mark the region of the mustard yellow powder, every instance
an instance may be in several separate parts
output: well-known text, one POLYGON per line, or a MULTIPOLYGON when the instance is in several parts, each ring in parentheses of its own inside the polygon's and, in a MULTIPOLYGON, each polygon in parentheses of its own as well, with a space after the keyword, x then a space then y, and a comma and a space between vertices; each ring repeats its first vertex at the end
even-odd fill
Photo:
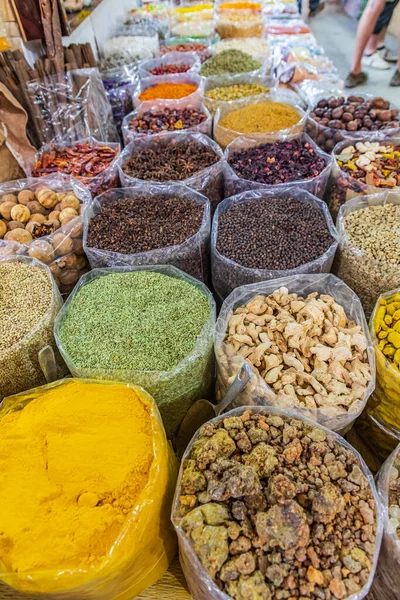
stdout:
MULTIPOLYGON (((151 417, 148 404, 140 399, 132 388, 118 384, 87 383, 73 380, 45 391, 19 411, 7 414, 0 420, 0 568, 2 572, 27 573, 49 569, 55 572, 67 570, 89 572, 101 566, 124 527, 141 492, 148 481, 153 458, 153 443, 151 417)), ((50 581, 45 591, 54 591, 50 581)))
POLYGON ((290 105, 272 101, 270 102, 262 102, 248 105, 244 107, 229 113, 219 121, 219 126, 241 133, 256 133, 271 132, 291 127, 299 122, 301 118, 300 113, 290 105))

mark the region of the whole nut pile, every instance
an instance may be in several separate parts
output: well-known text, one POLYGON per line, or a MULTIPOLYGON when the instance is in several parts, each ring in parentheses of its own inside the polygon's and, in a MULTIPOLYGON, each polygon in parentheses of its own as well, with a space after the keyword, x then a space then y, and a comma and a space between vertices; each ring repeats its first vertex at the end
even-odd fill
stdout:
MULTIPOLYGON (((185 460, 179 490, 178 507, 183 518, 176 514, 174 521, 189 540, 203 567, 219 588, 235 600, 343 600, 361 591, 368 580, 373 564, 376 536, 377 506, 371 487, 354 453, 343 445, 336 437, 313 425, 283 416, 246 410, 241 414, 237 412, 204 425, 185 460)), ((201 572, 196 576, 205 579, 201 572)))
POLYGON ((335 157, 341 170, 367 185, 384 188, 392 188, 400 186, 400 145, 396 145, 388 143, 372 142, 364 142, 359 142, 342 149, 340 153, 335 157))
POLYGON ((62 226, 81 214, 82 203, 72 190, 62 193, 58 193, 48 188, 43 187, 33 191, 27 188, 19 192, 3 194, 0 198, 0 238, 14 241, 24 244, 28 243, 35 239, 52 234, 62 226))
POLYGON ((276 394, 276 404, 287 407, 299 406, 314 409, 322 409, 320 413, 332 417, 360 410, 371 375, 367 352, 368 341, 360 326, 348 318, 343 307, 331 296, 314 292, 304 298, 283 287, 266 297, 261 295, 253 297, 246 305, 238 307, 229 319, 224 342, 247 361, 276 394))
POLYGON ((400 128, 400 121, 398 120, 399 110, 391 107, 389 102, 380 97, 369 99, 352 95, 347 98, 331 96, 320 100, 310 113, 310 117, 323 128, 316 129, 316 142, 327 151, 331 151, 337 142, 344 138, 343 132, 369 131, 377 131, 387 129, 400 128))
POLYGON ((171 109, 166 107, 161 110, 151 111, 146 111, 143 113, 138 113, 128 124, 129 130, 139 134, 143 133, 150 134, 159 133, 165 131, 178 131, 188 129, 197 126, 206 121, 207 117, 206 113, 196 109, 191 108, 177 109, 171 109))
POLYGON ((217 250, 224 256, 249 269, 259 269, 282 270, 293 269, 319 258, 326 252, 333 242, 324 214, 320 208, 308 202, 289 197, 273 198, 267 197, 236 203, 220 214, 218 225, 217 250))
POLYGON ((319 155, 310 143, 299 139, 289 141, 278 141, 274 143, 263 144, 234 152, 229 159, 229 163, 238 176, 248 180, 271 185, 275 185, 317 177, 326 167, 325 159, 319 155))

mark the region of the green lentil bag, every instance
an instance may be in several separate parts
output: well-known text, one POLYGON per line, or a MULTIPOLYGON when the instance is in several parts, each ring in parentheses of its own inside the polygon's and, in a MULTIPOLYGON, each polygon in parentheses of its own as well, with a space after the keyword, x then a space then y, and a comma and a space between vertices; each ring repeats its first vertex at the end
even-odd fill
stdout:
POLYGON ((206 395, 213 380, 213 347, 215 320, 215 302, 209 290, 200 282, 171 265, 144 267, 123 267, 96 269, 83 276, 61 311, 55 323, 55 335, 58 347, 73 376, 88 378, 120 381, 142 386, 156 399, 169 437, 175 433, 188 409, 194 401, 206 395))

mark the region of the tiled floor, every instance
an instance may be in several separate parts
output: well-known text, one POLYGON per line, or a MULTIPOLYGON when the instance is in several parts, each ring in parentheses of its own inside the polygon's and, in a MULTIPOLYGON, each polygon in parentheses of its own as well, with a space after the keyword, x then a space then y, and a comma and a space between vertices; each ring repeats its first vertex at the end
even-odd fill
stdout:
MULTIPOLYGON (((341 77, 345 78, 349 70, 353 53, 357 21, 346 15, 340 4, 327 4, 326 8, 315 17, 309 20, 309 24, 318 41, 324 48, 329 57, 333 60, 340 73, 341 77)), ((395 68, 383 71, 368 69, 369 80, 366 84, 355 89, 360 91, 380 95, 400 106, 400 87, 394 88, 388 85, 395 68)), ((396 52, 396 39, 388 34, 386 41, 387 46, 396 52)))

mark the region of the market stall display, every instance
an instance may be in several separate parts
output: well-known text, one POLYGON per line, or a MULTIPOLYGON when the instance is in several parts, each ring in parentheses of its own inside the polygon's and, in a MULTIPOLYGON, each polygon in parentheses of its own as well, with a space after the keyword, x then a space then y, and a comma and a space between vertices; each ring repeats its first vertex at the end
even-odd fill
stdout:
POLYGON ((305 415, 335 431, 346 431, 360 414, 375 386, 375 358, 365 316, 359 299, 347 285, 331 274, 291 275, 280 279, 246 285, 235 289, 224 302, 217 321, 215 349, 218 363, 217 396, 221 397, 245 360, 252 366, 253 374, 252 382, 235 401, 235 405, 271 405, 300 410, 305 415), (260 324, 269 323, 264 329, 260 324))
POLYGON ((152 397, 141 388, 117 383, 113 384, 86 380, 67 379, 6 399, 0 410, 0 443, 4 459, 0 463, 1 497, 0 519, 4 536, 9 542, 0 548, 1 571, 0 590, 8 584, 5 593, 15 590, 40 597, 49 594, 54 598, 71 597, 88 593, 97 600, 116 595, 135 596, 158 579, 166 570, 175 553, 176 543, 169 525, 169 514, 176 476, 176 462, 169 447, 159 413, 152 397), (54 543, 48 544, 49 534, 54 543))
POLYGON ((144 110, 146 106, 159 105, 169 105, 168 100, 181 100, 178 106, 184 106, 194 100, 201 100, 203 88, 201 77, 195 73, 141 77, 140 84, 138 90, 133 100, 135 107, 140 107, 144 110))
POLYGON ((73 376, 123 381, 140 385, 156 398, 169 437, 175 432, 190 405, 208 391, 213 375, 213 362, 212 358, 215 317, 215 304, 210 292, 203 284, 171 266, 162 265, 150 267, 95 269, 82 278, 63 308, 55 324, 55 334, 58 346, 73 376))
POLYGON ((309 421, 300 420, 296 414, 273 408, 269 410, 258 408, 234 410, 205 424, 195 436, 184 455, 173 506, 172 519, 178 535, 182 565, 193 597, 199 600, 241 599, 245 597, 279 599, 284 591, 286 597, 331 598, 363 598, 369 590, 375 571, 382 532, 382 514, 373 479, 362 458, 343 438, 309 421), (340 538, 331 533, 346 526, 346 535, 340 538))
POLYGON ((304 273, 330 272, 338 242, 338 237, 325 203, 305 191, 293 188, 278 194, 273 191, 253 190, 227 198, 218 206, 213 222, 211 242, 212 272, 213 286, 219 299, 224 299, 237 287, 255 282, 304 273))
POLYGON ((221 39, 257 37, 261 38, 263 33, 264 21, 262 15, 254 14, 250 14, 244 10, 242 11, 232 11, 232 14, 227 14, 224 10, 219 14, 217 19, 216 30, 221 39))
POLYGON ((210 205, 205 197, 179 183, 165 185, 137 182, 133 186, 107 192, 97 197, 87 213, 84 241, 84 248, 92 268, 131 265, 172 264, 194 277, 207 283, 209 279, 208 256, 208 247, 210 231, 210 205))

